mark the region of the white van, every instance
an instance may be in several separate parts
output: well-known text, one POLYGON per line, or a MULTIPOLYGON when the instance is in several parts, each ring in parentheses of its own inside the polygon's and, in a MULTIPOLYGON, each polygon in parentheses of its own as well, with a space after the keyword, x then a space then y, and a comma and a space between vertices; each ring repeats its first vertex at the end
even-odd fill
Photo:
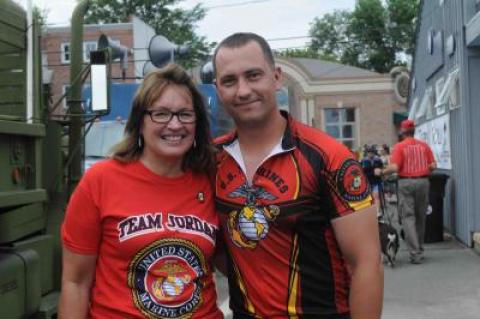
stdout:
MULTIPOLYGON (((93 164, 106 158, 114 145, 121 141, 123 137, 126 121, 124 120, 117 120, 113 121, 98 121, 93 123, 85 138, 85 150, 84 171, 88 170, 93 164)), ((86 128, 88 128, 87 124, 86 128)))

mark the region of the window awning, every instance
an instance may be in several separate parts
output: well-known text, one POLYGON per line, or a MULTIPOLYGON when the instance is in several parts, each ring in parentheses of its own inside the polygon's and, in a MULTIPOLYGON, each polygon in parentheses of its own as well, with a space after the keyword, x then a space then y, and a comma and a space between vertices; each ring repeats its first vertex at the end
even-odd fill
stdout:
POLYGON ((393 122, 395 125, 399 125, 402 121, 407 119, 408 117, 408 112, 394 111, 393 114, 393 122))
POLYGON ((450 101, 456 84, 456 80, 457 82, 459 78, 459 69, 456 69, 450 73, 449 74, 439 95, 437 98, 437 103, 436 101, 435 108, 436 108, 449 104, 450 101))
POLYGON ((466 25, 465 28, 465 35, 467 47, 479 47, 480 45, 480 12, 479 10, 466 25))

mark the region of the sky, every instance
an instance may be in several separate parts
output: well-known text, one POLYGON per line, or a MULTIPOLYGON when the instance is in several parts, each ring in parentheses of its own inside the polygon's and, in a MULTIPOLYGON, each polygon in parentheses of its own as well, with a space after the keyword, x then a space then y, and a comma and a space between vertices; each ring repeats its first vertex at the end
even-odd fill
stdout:
MULTIPOLYGON (((242 31, 258 33, 268 40, 272 48, 277 49, 304 47, 309 40, 308 35, 310 24, 316 17, 320 17, 326 13, 330 13, 337 9, 353 10, 355 0, 206 0, 202 1, 196 0, 184 0, 178 5, 184 8, 191 8, 200 1, 208 8, 206 17, 198 23, 197 33, 206 37, 209 42, 218 42, 232 33, 242 31)), ((54 25, 64 25, 69 24, 71 14, 76 4, 76 0, 32 0, 34 5, 47 10, 48 14, 47 19, 48 23, 54 25)), ((13 0, 26 7, 27 0, 13 0)))

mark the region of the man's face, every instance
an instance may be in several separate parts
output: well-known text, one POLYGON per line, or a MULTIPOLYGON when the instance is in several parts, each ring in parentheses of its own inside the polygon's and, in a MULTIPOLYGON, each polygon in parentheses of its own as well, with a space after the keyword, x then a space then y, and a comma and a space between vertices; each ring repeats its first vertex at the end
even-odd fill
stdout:
POLYGON ((275 92, 281 87, 282 74, 279 68, 273 68, 267 61, 258 43, 252 41, 241 47, 235 48, 229 48, 223 47, 217 52, 216 59, 216 85, 219 96, 228 112, 233 118, 238 126, 250 126, 264 123, 274 116, 278 111, 275 92))

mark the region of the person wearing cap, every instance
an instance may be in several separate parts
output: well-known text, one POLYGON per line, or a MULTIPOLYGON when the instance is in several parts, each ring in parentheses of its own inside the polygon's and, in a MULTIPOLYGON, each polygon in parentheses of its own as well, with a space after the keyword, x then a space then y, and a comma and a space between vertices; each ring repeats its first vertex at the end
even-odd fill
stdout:
MULTIPOLYGON (((372 189, 372 194, 375 200, 375 202, 380 203, 379 196, 379 190, 382 185, 382 178, 374 174, 374 170, 378 168, 382 168, 384 167, 381 159, 378 155, 375 145, 368 146, 368 144, 365 149, 366 154, 364 158, 362 159, 361 164, 365 174, 366 175, 372 189)), ((376 208, 381 208, 378 204, 376 208)), ((380 212, 377 212, 377 215, 380 215, 380 212)))
POLYGON ((413 120, 405 120, 401 123, 400 130, 403 140, 395 145, 391 157, 391 162, 385 169, 378 169, 374 172, 378 175, 386 175, 397 172, 398 178, 399 213, 401 217, 405 238, 410 255, 410 261, 414 264, 418 264, 422 262, 424 258, 424 238, 426 213, 429 200, 429 175, 436 167, 436 163, 431 148, 423 141, 414 138, 415 124, 413 120))

